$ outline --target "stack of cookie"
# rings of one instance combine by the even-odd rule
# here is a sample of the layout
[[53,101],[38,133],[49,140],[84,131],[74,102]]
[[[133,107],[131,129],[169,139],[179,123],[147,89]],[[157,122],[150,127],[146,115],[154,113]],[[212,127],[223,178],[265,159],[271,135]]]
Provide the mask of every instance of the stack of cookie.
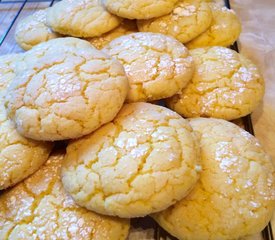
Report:
[[[179,239],[198,240],[236,239],[260,232],[268,223],[275,207],[275,171],[270,158],[256,138],[227,120],[234,120],[251,113],[258,105],[264,95],[264,81],[257,68],[249,59],[226,47],[236,40],[240,32],[240,24],[234,12],[216,4],[200,0],[125,1],[115,0],[96,1],[92,0],[63,0],[50,8],[36,13],[18,24],[15,39],[25,49],[31,49],[24,53],[0,57],[0,131],[2,140],[0,146],[0,190],[4,190],[0,195],[0,239],[126,239],[129,231],[129,219],[149,215],[171,234]],[[169,108],[157,105],[160,101]]]
[[18,23],[15,33],[15,38],[17,42],[23,49],[28,50],[40,43],[55,38],[65,36],[70,36],[82,38],[87,38],[96,48],[101,49],[112,40],[118,37],[135,32],[148,32],[159,33],[171,36],[183,43],[189,48],[195,48],[211,46],[228,46],[236,41],[241,31],[241,25],[239,20],[234,11],[228,9],[220,4],[203,0],[152,0],[148,1],[120,0],[101,0],[81,0],[77,1],[67,0],[62,0],[50,8],[36,12]]

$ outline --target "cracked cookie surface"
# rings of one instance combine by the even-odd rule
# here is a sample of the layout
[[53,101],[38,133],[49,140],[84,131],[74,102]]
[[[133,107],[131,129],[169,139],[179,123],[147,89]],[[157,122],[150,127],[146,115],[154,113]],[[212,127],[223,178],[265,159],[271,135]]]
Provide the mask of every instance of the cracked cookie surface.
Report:
[[15,75],[17,61],[21,61],[23,57],[23,54],[7,54],[9,55],[4,55],[0,56],[0,100],[5,98],[6,92],[6,91],[11,81],[14,79]]
[[25,50],[29,50],[30,49],[34,46],[40,43],[48,41],[48,40],[60,37],[60,35],[52,31],[51,28],[46,25],[46,17],[48,9],[43,9],[45,10],[40,10],[27,17],[22,20],[20,20],[16,27],[15,32],[15,39],[18,44]]
[[60,171],[61,165],[64,155],[60,152],[55,152],[48,160],[45,165],[34,174],[23,182],[4,192],[0,196],[0,239],[40,239],[87,240],[92,239],[121,240],[125,240],[128,234],[129,226],[129,221],[100,215],[87,210],[76,205],[69,195],[67,195],[63,188],[60,177]]
[[141,20],[137,22],[138,24],[139,31],[144,32],[151,32],[160,33],[171,36],[183,43],[185,43],[193,39],[206,30],[210,25],[212,21],[212,15],[211,10],[207,3],[199,0],[180,0],[170,14],[157,18],[146,20]]
[[186,44],[186,46],[190,49],[202,47],[215,46],[222,46],[226,47],[234,43],[238,38],[241,32],[241,24],[236,14],[233,10],[226,7],[220,6],[215,3],[208,3],[212,11],[213,19],[211,25],[207,30],[197,37]]
[[28,67],[33,65],[37,63],[47,52],[52,52],[54,51],[57,55],[60,53],[71,51],[71,49],[87,49],[94,48],[94,46],[88,42],[88,41],[77,38],[71,37],[62,37],[64,38],[60,38],[52,39],[46,42],[41,43],[35,46],[31,49],[22,54],[20,54],[20,58],[15,62],[14,69],[15,73],[19,74],[21,72],[25,72]]
[[17,132],[15,127],[12,122],[8,119],[5,107],[1,99],[0,106],[0,190],[12,186],[21,181],[37,170],[47,159],[49,155],[52,148],[53,144],[44,142],[40,142],[25,138],[18,133]]
[[5,107],[4,106],[4,100],[7,90],[7,88],[15,76],[15,69],[16,61],[21,59],[23,55],[21,54],[13,54],[11,55],[5,55],[0,57],[0,190],[7,188],[19,182],[37,170],[47,159],[51,150],[52,144],[34,141],[25,138],[20,135],[17,132],[12,122],[8,119]]
[[98,49],[101,49],[107,45],[108,43],[117,38],[131,33],[138,32],[137,26],[135,21],[131,20],[124,19],[118,27],[98,37],[93,38],[89,39],[85,39],[88,41],[94,46]]
[[64,0],[57,3],[47,11],[47,25],[51,27],[55,31],[62,34],[67,35],[78,37],[84,37],[86,38],[99,36],[113,29],[119,25],[121,21],[121,19],[114,15],[108,12],[102,4],[100,0]]
[[103,0],[104,3],[109,11],[114,14],[121,17],[131,19],[148,19],[161,16],[167,14],[171,12],[178,0],[138,0],[140,1],[132,0]]
[[125,69],[129,81],[130,89],[126,101],[130,102],[147,101],[151,101],[166,98],[175,94],[185,86],[191,78],[193,73],[194,68],[192,58],[189,54],[188,50],[178,41],[168,36],[154,33],[135,33],[115,39],[102,50],[121,62]]
[[210,117],[221,118],[229,120],[237,119],[250,113],[257,107],[263,96],[264,92],[264,81],[258,69],[250,60],[238,53],[230,49],[223,47],[210,47],[208,48],[202,48],[191,50],[190,53],[194,60],[196,69],[192,79],[188,85],[178,94],[167,100],[168,106],[172,109],[186,117]]
[[[15,122],[17,130],[22,134],[27,137],[38,140],[50,140],[50,141],[74,138],[80,137],[93,131],[97,128],[113,119],[120,109],[125,99],[128,89],[128,82],[122,65],[117,61],[111,58],[105,54],[91,47],[77,48],[73,47],[53,48],[49,47],[51,43],[47,42],[36,47],[29,51],[37,52],[36,57],[30,58],[25,67],[25,71],[19,71],[9,88],[9,92],[6,98],[6,104],[10,118]],[[83,42],[91,46],[88,42],[84,41]]]
[[188,196],[163,212],[154,215],[154,217],[160,225],[173,235],[182,240],[230,240],[258,233],[266,226],[271,218],[275,205],[275,181],[274,183],[275,172],[270,157],[264,151],[257,139],[244,130],[233,124],[220,119],[210,119],[198,118],[196,119],[190,119],[190,123],[200,139],[202,169],[200,178],[195,187]]
[[93,133],[78,140],[71,142],[67,148],[67,153],[62,168],[62,181],[66,190],[78,204],[98,213],[123,217],[135,217],[142,216],[165,209],[184,197],[196,183],[198,177],[196,163],[197,165],[198,150],[193,132],[188,122],[172,111],[163,107],[146,103],[133,103],[125,105],[117,116],[112,122],[105,125]]

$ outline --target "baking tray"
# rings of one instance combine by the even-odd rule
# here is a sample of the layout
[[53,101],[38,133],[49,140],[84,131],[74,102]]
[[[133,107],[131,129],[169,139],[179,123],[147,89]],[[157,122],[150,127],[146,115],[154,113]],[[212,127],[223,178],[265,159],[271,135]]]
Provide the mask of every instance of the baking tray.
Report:
[[[25,17],[40,9],[44,9],[45,8],[53,5],[56,0],[0,0],[0,55],[18,52],[24,52],[15,42],[14,37],[14,33],[16,24],[20,19]],[[149,217],[144,218],[137,218],[131,220],[131,227],[133,231],[137,233],[136,236],[143,236],[138,232],[148,231],[148,239],[165,240],[177,240],[169,234],[163,229],[154,221]],[[252,122],[250,114],[242,118],[237,122],[240,124],[249,132],[254,136],[254,131]],[[274,240],[271,224],[269,223],[266,227],[261,234],[263,240]],[[239,52],[237,41],[230,47],[238,52]],[[225,6],[230,9],[230,0],[224,0]],[[5,22],[6,24],[1,24],[1,22]],[[5,25],[8,27],[3,27]]]

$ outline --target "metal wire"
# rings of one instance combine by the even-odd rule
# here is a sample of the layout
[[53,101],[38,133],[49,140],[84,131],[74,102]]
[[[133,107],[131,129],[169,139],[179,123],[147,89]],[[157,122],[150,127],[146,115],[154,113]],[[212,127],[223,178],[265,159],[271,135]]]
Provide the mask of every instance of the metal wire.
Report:
[[10,0],[4,1],[6,0],[0,0],[0,4],[7,4],[22,3],[26,2],[31,3],[37,3],[50,2],[50,0],[26,0],[28,1],[22,0],[13,0],[15,1]]
[[14,25],[14,24],[22,11],[27,3],[38,3],[49,2],[49,6],[52,6],[55,0],[24,0],[6,1],[0,0],[0,5],[3,4],[16,4],[21,3],[21,5],[19,9],[11,22],[9,26],[4,34],[0,39],[0,47],[4,42],[10,31]]
[[[4,41],[8,35],[16,20],[20,14],[24,7],[27,2],[27,0],[26,0],[22,2],[22,4],[17,13],[11,22],[7,30],[3,36],[1,37],[0,44],[0,48],[1,46],[4,42]],[[0,1],[2,2],[0,3],[6,3],[4,2]]]
[[[52,6],[55,1],[56,0],[13,0],[15,1],[9,0],[0,0],[0,5],[5,4],[17,4],[21,3],[21,5],[13,19],[7,29],[3,36],[0,39],[0,47],[1,47],[17,19],[27,3],[42,3],[49,2],[49,6]],[[154,234],[155,239],[159,240],[161,239],[166,240],[164,239],[176,240],[176,239],[155,223],[151,218],[147,217],[143,219],[133,219],[131,222],[133,226],[139,227],[150,228],[154,228],[155,230],[155,236]],[[247,131],[254,135],[254,131],[251,116],[249,115],[242,118],[243,123],[246,130]],[[271,224],[269,223],[266,227],[262,232],[262,236],[264,240],[274,240]],[[233,49],[238,52],[239,52],[239,50],[237,42],[236,42],[230,47]],[[230,0],[224,0],[225,4],[226,7],[230,9],[231,8],[230,4]]]

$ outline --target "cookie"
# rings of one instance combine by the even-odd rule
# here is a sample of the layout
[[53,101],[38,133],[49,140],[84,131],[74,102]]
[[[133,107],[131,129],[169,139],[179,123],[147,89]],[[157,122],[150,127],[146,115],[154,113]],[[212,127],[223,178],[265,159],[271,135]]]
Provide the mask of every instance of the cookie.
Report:
[[163,210],[182,198],[187,194],[197,181],[197,146],[193,132],[187,121],[172,111],[163,107],[147,103],[133,103],[125,105],[115,119],[88,136],[71,142],[67,148],[67,153],[62,168],[62,181],[66,190],[78,204],[98,213],[129,218],[142,216]]
[[109,43],[103,50],[105,52],[121,62],[125,69],[128,79],[130,85],[130,89],[127,98],[127,102],[151,101],[169,97],[175,94],[183,88],[188,83],[192,76],[193,72],[193,62],[187,49],[178,41],[168,36],[154,33],[133,33],[116,39]]
[[15,76],[15,68],[16,60],[20,60],[23,55],[21,54],[13,54],[9,55],[0,56],[0,190],[7,188],[19,182],[37,170],[47,159],[52,147],[50,143],[39,142],[27,139],[18,134],[12,122],[8,119],[5,107],[4,106],[4,98],[6,94],[7,88]]
[[38,62],[43,57],[45,53],[51,51],[55,51],[57,55],[60,53],[71,51],[71,49],[86,49],[95,48],[92,44],[85,40],[79,39],[80,38],[68,37],[63,37],[65,38],[60,38],[52,39],[46,42],[41,43],[35,46],[31,49],[22,54],[20,59],[16,61],[15,66],[15,72],[18,73],[26,71],[29,65],[32,65]]
[[7,188],[14,185],[30,175],[36,171],[47,159],[50,153],[52,147],[52,143],[39,142],[28,139],[25,138],[18,133],[17,132],[12,122],[8,119],[4,105],[1,99],[0,106],[0,190]]
[[178,0],[138,0],[140,1],[132,0],[103,0],[104,3],[109,12],[121,17],[131,19],[148,19],[165,15],[171,12],[173,9]]
[[63,157],[63,153],[54,153],[45,164],[45,165],[34,174],[23,182],[11,189],[5,192],[0,195],[0,239],[75,239],[82,240],[96,239],[123,240],[127,238],[129,227],[129,221],[100,215],[87,210],[76,205],[72,199],[67,195],[63,188],[60,178],[60,170]]
[[10,83],[13,79],[15,76],[16,62],[21,60],[23,56],[23,54],[11,54],[7,55],[4,55],[0,56],[0,101],[4,98],[6,94],[6,90]]
[[203,239],[220,240],[237,239],[252,234],[259,233],[268,223],[271,218],[275,205],[275,181],[274,183],[275,172],[270,157],[266,154],[256,138],[237,126],[229,122],[223,120],[198,118],[189,120],[191,125],[200,138],[202,171],[198,183],[189,195],[184,199],[180,201],[170,208],[160,213],[154,215],[154,217],[161,226],[179,239],[190,240],[199,240]]
[[99,0],[82,0],[74,1],[68,0],[64,0],[57,3],[47,11],[47,25],[51,27],[55,31],[62,34],[67,35],[78,37],[94,37],[99,36],[117,27],[120,23],[121,19],[115,16],[108,12]]
[[43,57],[45,53],[50,51],[53,52],[53,50],[57,54],[67,52],[72,50],[70,49],[86,49],[95,48],[92,44],[85,40],[79,39],[80,38],[67,37],[63,37],[65,38],[60,38],[52,39],[46,42],[41,43],[35,46],[31,49],[23,54],[21,54],[21,58],[16,61],[15,66],[15,72],[18,73],[26,71],[29,65],[32,65],[38,62]]
[[124,19],[119,26],[111,31],[104,34],[102,36],[89,39],[87,39],[90,43],[98,49],[101,49],[105,46],[110,42],[115,39],[121,36],[123,36],[132,33],[137,32],[137,26],[135,21]]
[[196,65],[196,69],[192,79],[188,85],[178,94],[167,100],[168,106],[185,117],[209,117],[222,118],[228,120],[236,119],[247,115],[253,111],[262,99],[264,94],[264,81],[257,68],[250,60],[238,53],[230,49],[223,47],[211,47],[195,49],[190,51]]
[[196,0],[180,0],[170,14],[157,18],[146,20],[139,20],[138,25],[139,31],[144,32],[151,32],[160,33],[171,36],[183,43],[185,43],[193,39],[208,29],[212,21],[212,15],[211,10],[207,3],[202,1]]
[[29,50],[30,49],[34,46],[40,43],[48,41],[48,40],[60,37],[60,35],[52,31],[46,24],[46,17],[48,9],[43,9],[45,10],[40,10],[29,16],[20,21],[19,22],[16,27],[15,32],[15,39],[18,44],[25,50]]
[[233,10],[219,5],[215,3],[208,3],[211,8],[212,12],[213,18],[211,25],[208,30],[207,30],[197,37],[186,44],[186,46],[190,49],[202,47],[213,46],[228,46],[234,43],[238,38],[241,32],[241,24],[236,14]]
[[[121,108],[127,94],[128,88],[128,82],[121,64],[105,54],[93,48],[56,47],[44,48],[38,45],[39,54],[26,64],[24,71],[18,73],[9,88],[9,92],[6,98],[6,103],[9,116],[15,122],[17,130],[23,135],[30,138],[38,140],[47,140],[51,141],[77,138],[90,133],[102,125],[112,120]],[[50,41],[43,44],[50,46]],[[37,47],[29,51],[35,52]]]

